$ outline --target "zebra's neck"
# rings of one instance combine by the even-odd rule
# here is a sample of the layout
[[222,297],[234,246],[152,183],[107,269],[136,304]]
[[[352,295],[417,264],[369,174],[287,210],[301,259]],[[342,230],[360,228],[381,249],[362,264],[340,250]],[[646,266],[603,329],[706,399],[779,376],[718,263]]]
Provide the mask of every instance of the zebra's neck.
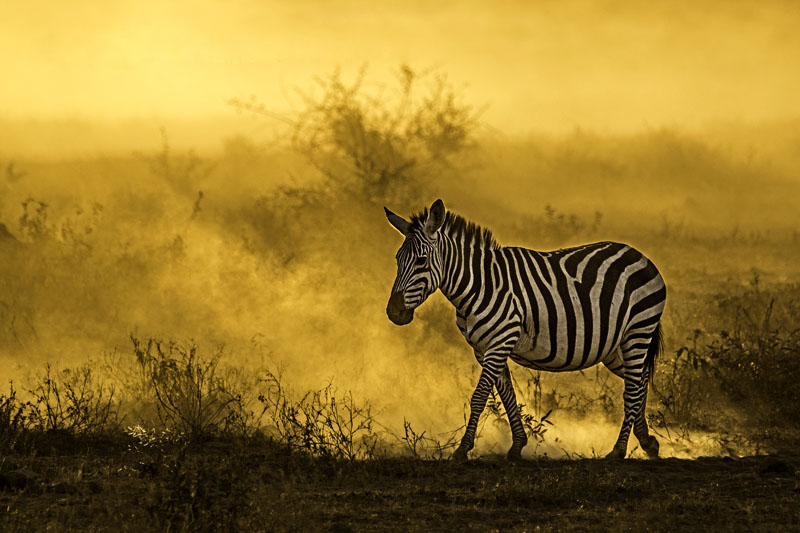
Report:
[[473,236],[456,233],[444,232],[439,244],[443,260],[442,276],[439,288],[447,299],[463,314],[469,307],[477,295],[485,277],[491,275],[490,272],[493,255],[499,248],[492,242],[485,242],[471,238]]

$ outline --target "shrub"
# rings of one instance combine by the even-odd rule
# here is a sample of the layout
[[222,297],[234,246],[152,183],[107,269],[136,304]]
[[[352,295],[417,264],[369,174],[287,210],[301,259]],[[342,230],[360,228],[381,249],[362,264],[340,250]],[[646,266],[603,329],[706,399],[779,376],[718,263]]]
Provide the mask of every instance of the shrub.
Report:
[[[344,83],[338,71],[318,80],[319,94],[302,93],[302,107],[295,117],[280,117],[255,100],[245,101],[235,99],[230,102],[235,108],[279,119],[288,124],[291,132],[291,147],[301,154],[327,178],[327,186],[340,192],[373,203],[403,203],[419,195],[419,188],[425,185],[424,178],[429,178],[449,169],[454,157],[472,144],[473,133],[478,123],[476,114],[471,107],[460,102],[456,91],[444,75],[421,74],[402,64],[398,72],[396,85],[371,94],[365,90],[365,67],[351,84]],[[420,94],[420,82],[426,85]]]
[[309,391],[298,399],[294,399],[281,382],[281,372],[267,371],[261,383],[264,389],[258,399],[263,404],[262,416],[268,416],[269,429],[278,440],[292,449],[304,450],[312,454],[339,459],[355,460],[374,457],[379,438],[374,428],[376,423],[368,403],[360,404],[355,401],[350,390],[341,394],[330,384],[321,389]]
[[115,387],[107,384],[97,377],[90,362],[79,367],[57,371],[47,364],[43,373],[38,375],[34,384],[28,391],[31,395],[29,422],[33,428],[48,431],[65,431],[74,435],[95,435],[118,426],[118,404],[114,401]]
[[210,357],[202,356],[194,344],[181,345],[174,342],[164,342],[150,338],[144,342],[131,335],[133,349],[141,375],[145,381],[145,388],[153,394],[160,422],[166,427],[185,433],[190,440],[200,440],[221,432],[246,429],[250,418],[243,393],[235,386],[230,373],[220,366],[221,350]]
[[404,444],[406,449],[414,459],[423,460],[434,460],[438,461],[449,458],[449,454],[457,447],[460,442],[460,434],[464,428],[462,427],[450,432],[443,434],[444,440],[431,435],[426,435],[427,431],[418,432],[413,429],[411,422],[404,418],[404,434],[400,439]]
[[15,450],[19,441],[23,436],[27,428],[31,414],[31,402],[21,402],[17,397],[17,392],[14,387],[12,382],[9,386],[9,390],[8,394],[0,394],[0,451],[7,453]]
[[730,401],[743,413],[751,424],[758,425],[770,424],[796,426],[800,425],[800,389],[797,385],[800,379],[800,328],[787,331],[773,329],[769,321],[775,300],[771,300],[766,309],[761,324],[753,323],[749,326],[737,327],[731,332],[724,331],[709,345],[707,358],[714,362],[714,368],[722,390]]
[[650,420],[658,427],[666,428],[669,422],[675,422],[684,428],[683,432],[687,433],[689,429],[708,429],[712,418],[708,408],[713,402],[714,393],[718,390],[718,369],[714,366],[720,361],[712,361],[709,356],[698,344],[702,331],[695,330],[691,346],[684,346],[677,350],[672,358],[668,359],[661,365],[656,377],[651,383],[656,406],[655,413]]

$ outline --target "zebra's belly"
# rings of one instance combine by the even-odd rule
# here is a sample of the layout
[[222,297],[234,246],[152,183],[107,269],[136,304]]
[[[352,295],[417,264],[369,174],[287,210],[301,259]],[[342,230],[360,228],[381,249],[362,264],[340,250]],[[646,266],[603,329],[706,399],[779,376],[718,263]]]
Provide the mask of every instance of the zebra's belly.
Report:
[[510,355],[511,360],[522,366],[538,370],[559,372],[564,371],[574,371],[593,366],[599,362],[601,358],[590,358],[583,364],[578,357],[568,363],[564,357],[557,357],[549,361],[549,353],[543,354],[534,350],[531,351],[523,353],[512,352]]
[[[520,332],[520,336],[509,355],[511,360],[522,366],[539,370],[554,371],[573,371],[593,366],[603,360],[606,355],[616,350],[617,346],[613,346],[602,353],[589,353],[584,362],[583,349],[585,339],[582,337],[574,339],[572,343],[566,336],[566,330],[559,330],[559,336],[551,338],[543,331],[536,335],[532,319],[527,318]],[[462,318],[457,316],[457,324],[466,341],[480,354],[485,353],[492,344],[494,337],[486,328],[475,328],[479,318],[472,316]]]
[[580,355],[567,353],[568,343],[557,343],[555,349],[555,354],[551,353],[551,348],[548,343],[544,342],[537,343],[524,333],[510,355],[513,361],[523,366],[539,370],[554,371],[572,371],[590,367],[600,362],[603,358],[602,354],[589,355],[585,362]]

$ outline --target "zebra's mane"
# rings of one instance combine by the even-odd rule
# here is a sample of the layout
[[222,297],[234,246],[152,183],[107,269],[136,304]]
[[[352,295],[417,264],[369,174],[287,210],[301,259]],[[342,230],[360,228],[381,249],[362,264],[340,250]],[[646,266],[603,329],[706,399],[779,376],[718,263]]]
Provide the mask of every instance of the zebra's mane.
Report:
[[[482,248],[493,249],[499,249],[500,247],[490,230],[482,227],[450,211],[447,211],[445,220],[442,231],[459,240],[463,238],[463,242],[476,245]],[[423,228],[428,216],[428,210],[426,207],[422,212],[412,216],[410,221],[412,230],[420,230]]]

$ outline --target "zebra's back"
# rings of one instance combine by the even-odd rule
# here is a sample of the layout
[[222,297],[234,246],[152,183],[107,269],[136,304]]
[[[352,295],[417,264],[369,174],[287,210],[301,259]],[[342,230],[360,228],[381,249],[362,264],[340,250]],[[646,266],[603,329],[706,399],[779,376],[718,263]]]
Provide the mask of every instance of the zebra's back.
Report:
[[551,252],[542,252],[516,247],[502,247],[498,259],[501,269],[506,272],[511,289],[520,307],[524,331],[511,356],[517,363],[534,368],[555,371],[577,370],[608,360],[624,340],[642,331],[642,337],[650,334],[658,322],[664,307],[666,292],[663,279],[651,261],[631,246],[613,242],[600,242]]

